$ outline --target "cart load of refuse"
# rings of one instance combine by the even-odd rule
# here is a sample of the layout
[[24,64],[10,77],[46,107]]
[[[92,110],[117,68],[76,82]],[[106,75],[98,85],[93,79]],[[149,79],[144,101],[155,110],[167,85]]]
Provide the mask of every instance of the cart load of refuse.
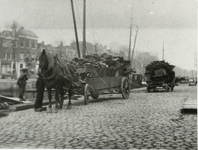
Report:
[[96,54],[91,55],[87,55],[83,58],[75,58],[71,60],[71,62],[77,69],[77,73],[79,69],[85,72],[89,72],[90,74],[90,76],[95,77],[97,76],[102,77],[111,77],[120,76],[124,76],[130,73],[135,72],[131,69],[130,68],[130,61],[126,60],[125,61],[123,57],[116,56],[113,56],[106,53],[104,53],[100,55]]
[[153,81],[162,80],[166,80],[167,83],[173,81],[175,77],[175,73],[173,69],[174,69],[175,66],[171,65],[168,63],[164,61],[154,61],[152,62],[146,66],[145,77],[146,75],[146,81]]

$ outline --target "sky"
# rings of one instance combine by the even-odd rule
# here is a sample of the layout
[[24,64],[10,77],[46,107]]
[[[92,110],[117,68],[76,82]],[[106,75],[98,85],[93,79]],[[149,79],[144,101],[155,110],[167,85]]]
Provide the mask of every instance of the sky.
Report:
[[[197,0],[87,0],[86,7],[86,38],[88,42],[101,44],[114,49],[119,46],[123,45],[128,46],[129,44],[129,37],[131,18],[132,17],[133,30],[132,31],[132,43],[133,43],[137,27],[138,27],[137,40],[135,48],[135,51],[149,52],[156,55],[162,60],[162,55],[163,41],[164,43],[164,56],[165,60],[176,66],[190,70],[195,69],[195,57],[197,49]],[[44,41],[47,44],[57,45],[62,41],[66,45],[75,40],[74,28],[73,24],[71,6],[70,0],[0,0],[0,16],[1,20],[0,25],[0,30],[9,29],[9,31],[13,21],[17,21],[18,27],[23,27],[26,29],[34,31],[38,36],[38,42]],[[73,0],[74,4],[75,13],[79,40],[82,40],[83,16],[83,0]]]

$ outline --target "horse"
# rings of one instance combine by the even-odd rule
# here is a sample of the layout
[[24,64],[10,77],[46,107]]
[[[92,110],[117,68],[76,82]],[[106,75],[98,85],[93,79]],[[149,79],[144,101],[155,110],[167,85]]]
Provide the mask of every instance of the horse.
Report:
[[59,111],[56,109],[62,109],[63,104],[64,100],[64,95],[67,91],[68,93],[69,100],[68,103],[68,107],[66,108],[70,109],[71,107],[71,98],[73,94],[72,89],[73,75],[75,74],[75,70],[76,71],[74,66],[70,64],[65,61],[60,61],[60,60],[56,55],[55,57],[53,56],[48,52],[44,49],[43,49],[40,54],[39,59],[39,65],[40,73],[42,76],[45,82],[45,85],[48,92],[49,106],[49,112],[52,112],[52,105],[51,100],[52,98],[51,91],[53,87],[55,90],[55,112]]

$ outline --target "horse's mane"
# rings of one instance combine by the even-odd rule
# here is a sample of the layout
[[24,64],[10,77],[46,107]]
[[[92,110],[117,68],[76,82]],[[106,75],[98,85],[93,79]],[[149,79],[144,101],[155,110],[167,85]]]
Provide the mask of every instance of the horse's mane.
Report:
[[42,53],[40,54],[39,58],[40,58],[45,54],[47,58],[48,62],[48,70],[50,70],[54,65],[54,58],[49,52],[44,49]]
[[39,58],[43,56],[41,55],[44,55],[45,53],[48,63],[48,70],[49,70],[53,68],[54,72],[54,74],[60,76],[58,77],[63,77],[68,79],[71,80],[72,80],[72,77],[76,70],[74,66],[68,62],[67,63],[66,59],[63,59],[57,56],[54,56],[47,51],[44,50],[41,54]]

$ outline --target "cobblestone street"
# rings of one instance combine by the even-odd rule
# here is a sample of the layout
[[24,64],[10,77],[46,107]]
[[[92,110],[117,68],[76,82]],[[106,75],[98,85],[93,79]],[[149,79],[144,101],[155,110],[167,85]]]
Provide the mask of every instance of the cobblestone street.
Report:
[[197,114],[189,114],[183,115],[180,113],[184,100],[189,99],[196,99],[197,93],[197,86],[180,85],[175,87],[174,92],[153,92],[147,93],[146,90],[132,91],[130,95],[130,99],[124,100],[121,95],[109,95],[101,96],[96,100],[91,100],[89,104],[84,106],[84,100],[72,100],[73,105],[72,109],[66,109],[67,105],[67,101],[65,101],[64,108],[57,113],[36,112],[32,109],[10,113],[8,116],[0,118],[0,124],[1,128],[0,133],[0,148],[23,148],[72,149],[94,148],[97,149],[153,149],[172,149],[183,150],[188,149],[193,150],[197,149]]

